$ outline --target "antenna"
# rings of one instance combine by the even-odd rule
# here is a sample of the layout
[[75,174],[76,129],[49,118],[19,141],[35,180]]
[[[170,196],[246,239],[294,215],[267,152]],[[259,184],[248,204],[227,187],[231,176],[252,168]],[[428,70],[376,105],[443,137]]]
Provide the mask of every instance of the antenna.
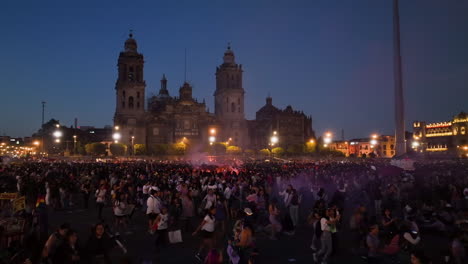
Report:
[[42,103],[42,121],[41,128],[44,124],[44,116],[45,106],[46,102],[44,101],[40,102]]
[[186,81],[186,76],[187,60],[187,50],[185,47],[184,52],[184,84]]

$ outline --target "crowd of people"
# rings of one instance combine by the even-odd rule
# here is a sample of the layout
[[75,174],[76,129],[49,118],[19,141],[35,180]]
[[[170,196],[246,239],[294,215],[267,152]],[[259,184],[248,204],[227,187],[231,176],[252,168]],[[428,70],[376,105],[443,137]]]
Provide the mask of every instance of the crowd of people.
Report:
[[[126,254],[121,263],[132,263],[131,254],[122,242],[126,236],[134,235],[133,218],[146,216],[145,231],[154,239],[154,254],[160,254],[172,243],[184,243],[182,238],[193,236],[199,240],[199,247],[193,248],[194,261],[210,264],[233,263],[260,263],[262,254],[267,254],[261,246],[261,240],[273,240],[279,244],[305,230],[310,234],[310,263],[327,263],[340,256],[351,256],[368,263],[409,263],[416,264],[445,262],[459,264],[467,262],[466,249],[468,242],[468,164],[462,161],[416,162],[414,171],[406,171],[390,165],[387,160],[325,160],[292,162],[252,161],[243,163],[209,164],[192,164],[188,162],[150,161],[100,162],[66,161],[13,163],[0,165],[0,192],[16,192],[26,197],[26,210],[14,213],[10,207],[1,208],[1,216],[19,214],[26,219],[28,227],[20,243],[1,243],[5,254],[19,263],[112,263],[111,249],[118,247]],[[59,210],[70,210],[83,207],[83,213],[96,215],[96,222],[89,237],[74,230],[75,223],[64,223],[50,234],[49,217]],[[103,213],[109,206],[113,213],[111,218]],[[432,241],[436,241],[436,252],[430,250]]]

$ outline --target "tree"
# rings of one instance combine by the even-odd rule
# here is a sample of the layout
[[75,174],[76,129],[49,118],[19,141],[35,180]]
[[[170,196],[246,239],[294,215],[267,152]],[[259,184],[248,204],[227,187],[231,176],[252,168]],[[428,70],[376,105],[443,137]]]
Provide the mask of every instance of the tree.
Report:
[[254,155],[255,153],[255,151],[251,149],[246,149],[244,152],[248,155]]
[[125,154],[126,150],[126,146],[124,144],[120,143],[114,143],[110,145],[110,151],[113,156],[121,156]]
[[226,144],[224,143],[215,143],[211,146],[213,146],[214,153],[217,155],[221,155],[226,153]]
[[236,155],[240,154],[241,152],[241,148],[236,146],[229,146],[228,148],[227,146],[226,152],[227,154]]
[[85,145],[85,149],[87,154],[90,155],[102,155],[106,154],[106,145],[101,143],[95,142],[97,143],[90,143]]
[[272,152],[272,154],[279,156],[283,155],[285,151],[284,149],[280,147],[275,147],[277,148],[273,148],[271,152]]
[[305,145],[304,152],[308,154],[314,153],[316,150],[317,146],[316,141],[312,142],[307,142]]
[[184,143],[174,143],[169,145],[168,152],[171,155],[183,155],[185,154],[186,146]]
[[168,153],[169,146],[166,144],[154,144],[156,145],[151,145],[148,150],[148,152],[152,155],[160,156],[165,155]]
[[271,155],[270,154],[270,150],[265,148],[266,149],[262,149],[258,152],[262,155],[267,156]]
[[293,144],[295,145],[290,145],[287,149],[287,151],[288,153],[293,155],[302,154],[304,151],[304,145],[302,144]]
[[144,144],[135,144],[134,147],[134,154],[137,155],[146,155],[146,145]]

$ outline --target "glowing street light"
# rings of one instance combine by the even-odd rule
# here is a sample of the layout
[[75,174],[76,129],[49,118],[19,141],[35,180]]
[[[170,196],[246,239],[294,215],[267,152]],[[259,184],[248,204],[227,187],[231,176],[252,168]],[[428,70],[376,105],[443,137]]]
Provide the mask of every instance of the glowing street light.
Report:
[[209,141],[211,144],[215,142],[216,139],[215,136],[210,136],[209,139]]
[[115,132],[112,137],[113,137],[115,143],[119,143],[118,142],[121,138],[121,134],[119,132]]
[[216,129],[215,128],[211,128],[210,130],[210,134],[213,135],[217,134],[216,133]]
[[62,133],[60,130],[57,130],[53,132],[53,136],[56,138],[58,138],[62,137],[63,134]]
[[114,128],[117,132],[119,130],[119,126],[115,126]]
[[34,140],[33,145],[37,146],[41,144],[40,143],[39,141],[35,141]]
[[55,140],[56,143],[60,143],[60,139],[58,138],[56,139]]
[[314,142],[315,144],[315,140],[314,139],[310,139],[309,143],[313,144]]
[[332,142],[332,133],[330,132],[326,132],[324,138],[325,147]]
[[273,131],[273,135],[270,139],[271,146],[273,146],[279,142],[279,137],[278,139],[277,132],[275,131]]
[[417,141],[413,141],[412,143],[412,147],[415,148],[419,147],[420,145],[421,144]]

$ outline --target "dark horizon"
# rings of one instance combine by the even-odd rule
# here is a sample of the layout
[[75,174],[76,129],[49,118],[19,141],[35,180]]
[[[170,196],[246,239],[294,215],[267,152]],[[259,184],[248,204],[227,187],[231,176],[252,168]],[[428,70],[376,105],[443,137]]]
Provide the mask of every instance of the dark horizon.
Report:
[[[5,3],[0,13],[0,28],[4,37],[0,45],[0,56],[4,62],[0,68],[0,85],[3,97],[8,99],[1,104],[0,135],[28,136],[39,129],[41,121],[41,101],[47,101],[45,121],[53,118],[70,127],[77,117],[80,126],[97,126],[111,125],[115,107],[115,83],[117,76],[117,59],[129,30],[133,28],[139,51],[145,56],[146,96],[157,93],[161,76],[166,73],[170,95],[174,96],[184,81],[184,49],[187,49],[187,79],[193,86],[194,97],[201,101],[205,99],[209,108],[213,112],[214,73],[222,58],[228,42],[232,43],[237,62],[243,65],[247,119],[255,119],[255,111],[265,104],[265,98],[271,93],[274,105],[283,109],[288,105],[311,116],[317,136],[330,129],[338,140],[344,128],[346,138],[367,137],[372,133],[393,134],[394,123],[393,90],[392,1],[362,1],[356,3],[298,1],[293,3],[257,1],[253,7],[249,2],[233,3],[150,3],[129,6],[101,2],[92,6],[61,3],[51,5],[33,2],[25,8],[16,3]],[[411,121],[445,121],[462,111],[468,111],[468,51],[468,37],[462,29],[468,28],[468,2],[421,1],[400,1],[401,37],[406,114],[406,130],[411,131]]]

